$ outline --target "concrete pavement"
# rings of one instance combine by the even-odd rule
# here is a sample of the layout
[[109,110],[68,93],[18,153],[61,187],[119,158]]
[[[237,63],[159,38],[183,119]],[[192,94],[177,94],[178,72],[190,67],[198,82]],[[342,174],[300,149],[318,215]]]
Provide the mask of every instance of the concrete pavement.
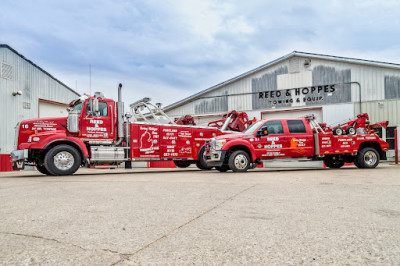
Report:
[[222,173],[211,171],[164,169],[101,170],[81,169],[75,176],[61,177],[49,177],[33,171],[0,174],[0,265],[28,264],[101,265],[184,264],[317,264],[373,264],[377,265],[400,264],[400,167],[382,163],[377,169],[362,170],[354,167],[347,167],[338,170],[322,169],[258,169],[243,173]]

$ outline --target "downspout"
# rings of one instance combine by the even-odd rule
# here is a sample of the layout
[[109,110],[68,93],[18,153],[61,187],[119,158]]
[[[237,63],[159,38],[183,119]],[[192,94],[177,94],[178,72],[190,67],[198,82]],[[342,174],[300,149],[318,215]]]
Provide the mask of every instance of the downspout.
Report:
[[353,81],[354,82],[342,83],[343,84],[354,84],[358,85],[359,89],[359,112],[361,115],[362,111],[362,95],[361,84],[359,82]]

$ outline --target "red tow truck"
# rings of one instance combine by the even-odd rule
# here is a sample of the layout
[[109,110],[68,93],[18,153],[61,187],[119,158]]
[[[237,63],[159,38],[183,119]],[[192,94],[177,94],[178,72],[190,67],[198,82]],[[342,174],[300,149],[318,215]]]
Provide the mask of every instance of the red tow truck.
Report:
[[209,167],[214,167],[221,172],[231,170],[235,172],[243,172],[255,167],[263,161],[282,158],[296,158],[300,160],[322,160],[328,168],[340,168],[346,163],[353,163],[359,168],[375,168],[379,163],[380,159],[386,160],[386,152],[389,148],[389,144],[374,133],[374,127],[387,127],[388,121],[380,122],[370,126],[368,114],[359,114],[357,118],[333,127],[328,127],[323,123],[317,123],[313,115],[295,119],[283,119],[261,120],[255,123],[239,134],[229,134],[213,138],[206,143],[204,156]]
[[160,106],[151,104],[148,97],[130,105],[131,113],[124,113],[124,104],[121,99],[122,84],[118,89],[118,102],[104,97],[103,93],[97,93],[93,96],[79,98],[71,103],[68,117],[56,118],[44,118],[25,120],[17,124],[16,129],[15,150],[10,154],[14,170],[23,169],[25,164],[34,165],[41,173],[49,175],[70,175],[76,172],[80,166],[84,165],[88,167],[115,167],[124,162],[126,168],[131,168],[134,161],[148,161],[173,160],[178,167],[188,167],[191,163],[202,169],[209,169],[202,155],[204,151],[204,144],[208,139],[227,133],[233,133],[236,128],[244,129],[252,121],[238,121],[233,112],[225,117],[221,126],[212,127],[177,124],[163,112]]

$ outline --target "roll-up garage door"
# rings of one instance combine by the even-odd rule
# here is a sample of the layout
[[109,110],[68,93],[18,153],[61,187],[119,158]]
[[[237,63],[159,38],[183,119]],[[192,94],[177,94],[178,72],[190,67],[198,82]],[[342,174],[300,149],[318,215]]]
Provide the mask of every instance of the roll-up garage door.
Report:
[[44,100],[39,100],[39,116],[40,118],[47,117],[64,117],[68,116],[68,113],[66,109],[68,104],[56,103]]

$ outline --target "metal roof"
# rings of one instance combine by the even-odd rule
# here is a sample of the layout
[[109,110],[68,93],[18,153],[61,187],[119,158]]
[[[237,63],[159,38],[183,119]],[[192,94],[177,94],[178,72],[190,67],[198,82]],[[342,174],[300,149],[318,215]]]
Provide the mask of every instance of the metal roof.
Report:
[[40,70],[54,80],[63,86],[67,89],[74,93],[78,96],[80,96],[80,94],[71,88],[64,84],[64,83],[57,79],[46,71],[34,63],[30,60],[25,57],[14,49],[9,46],[10,45],[4,44],[0,44],[0,48],[6,48],[10,50],[16,54],[20,57],[28,62]]
[[390,68],[400,69],[400,64],[378,61],[368,60],[355,58],[335,56],[329,55],[319,54],[297,51],[293,51],[293,52],[269,62],[256,68],[232,78],[197,93],[165,107],[163,110],[168,111],[172,109],[199,98],[203,95],[213,91],[219,88],[234,82],[255,73],[295,56],[299,56],[303,57],[321,59],[336,61],[358,64]]

